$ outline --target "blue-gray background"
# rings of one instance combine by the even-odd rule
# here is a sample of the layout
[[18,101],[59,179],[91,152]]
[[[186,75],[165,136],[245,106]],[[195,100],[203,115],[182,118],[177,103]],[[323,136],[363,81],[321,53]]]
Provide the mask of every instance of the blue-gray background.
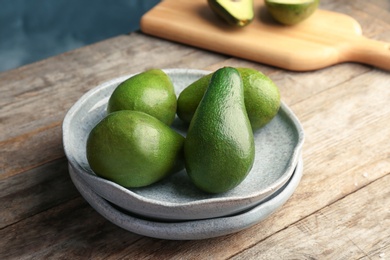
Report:
[[142,15],[157,4],[160,0],[36,0],[0,0],[0,71],[8,70],[70,50],[108,38],[122,34],[126,34],[139,29],[139,22]]

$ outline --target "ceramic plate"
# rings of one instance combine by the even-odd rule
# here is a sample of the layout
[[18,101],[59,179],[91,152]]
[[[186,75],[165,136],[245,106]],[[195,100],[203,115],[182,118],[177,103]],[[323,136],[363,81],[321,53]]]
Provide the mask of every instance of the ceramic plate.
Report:
[[[106,105],[111,94],[118,84],[132,75],[128,75],[107,82],[93,89],[80,98],[68,112],[63,123],[63,134],[64,148],[67,158],[77,174],[84,179],[97,194],[111,202],[125,209],[137,214],[158,219],[179,220],[199,219],[217,217],[238,212],[257,204],[271,195],[284,185],[291,176],[297,164],[304,137],[303,130],[298,120],[291,110],[283,103],[279,112],[271,122],[255,133],[255,144],[256,150],[254,166],[247,177],[238,187],[226,193],[213,195],[202,192],[192,185],[184,170],[148,187],[133,189],[127,189],[95,175],[89,166],[86,157],[86,143],[87,137],[92,128],[106,115]],[[177,95],[187,86],[210,71],[179,69],[166,69],[165,72],[172,78]],[[185,136],[186,126],[176,117],[172,127]]]
[[182,240],[190,240],[210,238],[234,233],[250,227],[258,223],[266,218],[282,206],[288,200],[295,190],[299,183],[303,172],[303,163],[300,159],[293,174],[287,183],[278,191],[263,202],[243,212],[229,216],[209,219],[172,222],[155,221],[137,216],[133,214],[120,209],[114,206],[94,192],[90,186],[80,176],[77,172],[74,172],[71,166],[69,167],[71,177],[75,185],[81,194],[95,210],[109,221],[126,230],[142,235],[161,239]]

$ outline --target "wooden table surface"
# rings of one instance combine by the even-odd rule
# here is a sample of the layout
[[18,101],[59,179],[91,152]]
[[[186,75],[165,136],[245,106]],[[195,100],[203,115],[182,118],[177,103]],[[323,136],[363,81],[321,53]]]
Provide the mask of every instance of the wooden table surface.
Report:
[[[354,259],[390,259],[390,72],[360,64],[346,63],[311,72],[292,72],[175,43],[135,32],[113,38],[26,66],[0,73],[0,259],[103,259],[152,259]],[[280,88],[282,99],[297,115],[305,130],[306,137],[303,149],[304,172],[300,185],[285,205],[267,219],[243,231],[211,239],[188,241],[163,240],[141,236],[122,229],[103,218],[80,196],[69,176],[63,149],[61,124],[67,111],[85,92],[110,79],[151,68],[186,68],[214,70],[223,66],[243,66],[255,68],[268,75]],[[322,0],[321,8],[341,12],[352,16],[361,24],[365,36],[390,43],[390,2],[386,0]]]

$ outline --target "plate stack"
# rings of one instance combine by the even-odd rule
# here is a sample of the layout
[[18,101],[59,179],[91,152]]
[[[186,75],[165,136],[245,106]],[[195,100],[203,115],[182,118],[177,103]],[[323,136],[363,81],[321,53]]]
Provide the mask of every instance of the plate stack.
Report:
[[[254,133],[256,151],[254,164],[252,170],[241,184],[232,190],[221,194],[209,194],[201,191],[192,184],[185,171],[178,172],[159,182],[143,188],[129,189],[95,175],[90,168],[86,156],[86,141],[89,133],[96,124],[106,115],[106,108],[109,97],[117,85],[132,75],[128,75],[110,81],[98,86],[87,93],[68,111],[63,123],[63,134],[64,150],[69,162],[69,171],[73,182],[81,194],[96,211],[113,223],[129,231],[143,235],[163,239],[188,240],[209,238],[233,233],[249,227],[263,220],[283,205],[293,193],[298,185],[302,175],[303,165],[301,157],[301,151],[304,139],[304,134],[300,122],[288,107],[282,103],[280,110],[273,120],[263,128]],[[164,71],[172,78],[177,95],[187,86],[210,71],[179,69],[168,69]],[[172,127],[185,136],[185,129],[178,118]]]

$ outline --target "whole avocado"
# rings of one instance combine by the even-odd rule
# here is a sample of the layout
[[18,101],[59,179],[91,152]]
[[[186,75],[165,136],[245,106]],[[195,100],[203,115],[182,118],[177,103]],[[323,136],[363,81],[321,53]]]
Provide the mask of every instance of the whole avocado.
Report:
[[144,112],[155,117],[168,125],[172,123],[176,114],[177,100],[173,85],[168,75],[160,69],[151,69],[135,75],[131,77],[119,84],[111,95],[108,102],[107,111],[109,113],[121,110],[132,110]]
[[[281,103],[280,98],[280,93],[278,88],[270,78],[257,70],[250,68],[236,68],[240,74],[243,82],[245,106],[253,131],[260,129],[272,120],[278,112]],[[205,92],[213,74],[212,72],[194,82],[182,91],[179,96],[177,102],[177,114],[180,119],[187,123],[190,123],[197,107]]]
[[211,193],[218,193],[225,192],[232,189],[241,183],[245,178],[251,169],[253,165],[255,153],[254,140],[250,123],[245,109],[243,84],[240,75],[236,69],[227,67],[218,70],[213,74],[207,89],[197,108],[189,127],[186,138],[184,142],[184,154],[186,170],[190,178],[195,185],[202,190]]
[[87,159],[92,170],[99,176],[112,181],[127,188],[147,186],[158,181],[172,173],[179,170],[184,167],[183,162],[183,149],[184,137],[159,120],[143,112],[130,110],[121,110],[109,114],[96,125],[91,131],[88,136],[86,149]]

